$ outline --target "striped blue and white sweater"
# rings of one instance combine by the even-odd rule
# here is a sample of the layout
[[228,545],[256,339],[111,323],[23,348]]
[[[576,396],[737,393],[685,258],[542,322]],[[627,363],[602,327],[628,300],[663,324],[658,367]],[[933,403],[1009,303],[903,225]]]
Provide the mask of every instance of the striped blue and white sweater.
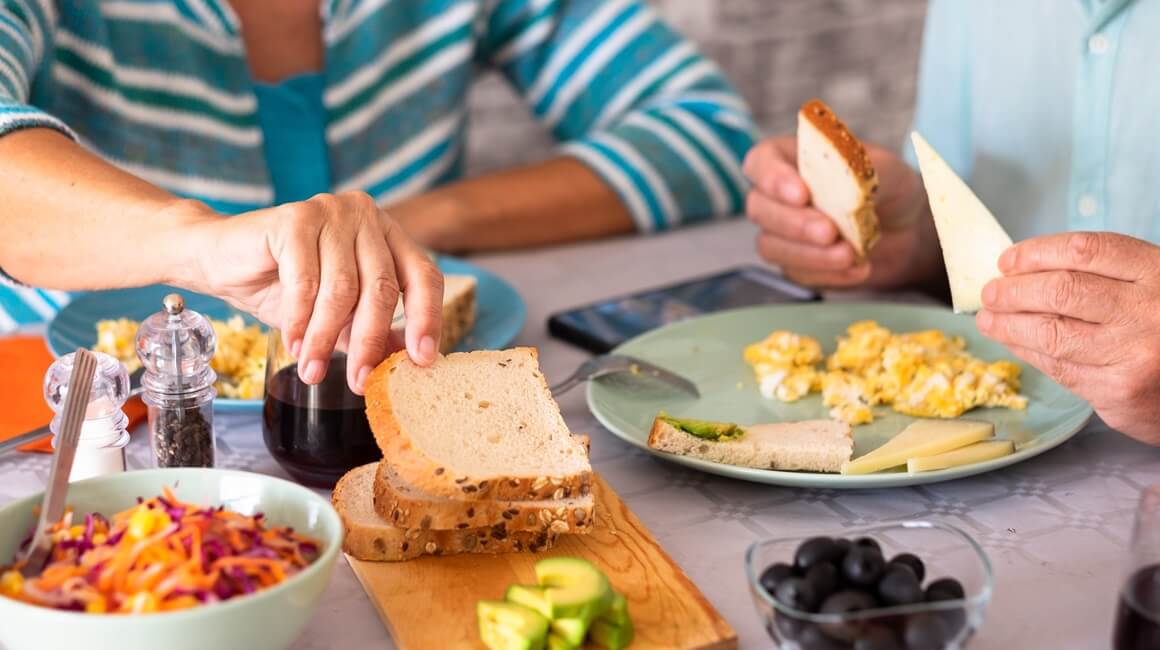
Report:
[[[334,190],[362,189],[385,204],[458,178],[463,171],[466,96],[479,67],[497,68],[523,98],[533,115],[560,140],[560,153],[583,160],[617,191],[643,232],[741,211],[745,185],[739,162],[753,141],[755,129],[748,109],[715,66],[661,20],[643,0],[320,0],[324,26],[326,138]],[[0,135],[25,127],[50,127],[68,133],[112,163],[178,195],[199,199],[225,214],[269,206],[274,194],[264,158],[256,102],[236,17],[225,0],[0,0]],[[63,293],[0,285],[0,331],[48,317],[68,298]]]

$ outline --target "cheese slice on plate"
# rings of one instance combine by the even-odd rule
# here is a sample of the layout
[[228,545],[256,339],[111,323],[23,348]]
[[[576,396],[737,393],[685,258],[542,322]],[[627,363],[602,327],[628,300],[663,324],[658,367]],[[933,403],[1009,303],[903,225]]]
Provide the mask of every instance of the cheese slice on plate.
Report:
[[912,458],[907,461],[907,470],[912,473],[939,470],[973,464],[1006,456],[1015,452],[1014,442],[1009,440],[986,440],[971,444],[965,447],[933,456]]
[[907,464],[910,459],[937,455],[993,437],[995,428],[991,423],[966,420],[920,420],[911,424],[889,441],[877,449],[849,462],[843,470],[843,474],[868,474]]
[[1012,245],[1011,238],[983,203],[920,134],[913,132],[912,138],[944,258],[955,312],[975,312],[982,308],[981,293],[985,284],[999,275],[998,260],[1002,252]]

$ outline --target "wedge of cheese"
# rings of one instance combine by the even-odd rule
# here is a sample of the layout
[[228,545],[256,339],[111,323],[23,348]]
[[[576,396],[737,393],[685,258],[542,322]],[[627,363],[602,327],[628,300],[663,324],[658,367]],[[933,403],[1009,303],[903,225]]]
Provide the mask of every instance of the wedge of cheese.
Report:
[[955,312],[975,312],[982,308],[981,299],[982,289],[987,282],[1000,275],[997,263],[1002,252],[1012,245],[1012,240],[985,205],[919,133],[913,132],[912,138],[944,258]]
[[994,427],[991,423],[966,420],[919,420],[910,425],[888,442],[871,452],[849,462],[843,469],[843,474],[868,474],[907,464],[910,459],[933,456],[964,447],[994,436]]
[[1014,442],[1009,440],[986,440],[971,444],[965,447],[933,456],[912,458],[907,461],[907,470],[912,473],[939,470],[968,465],[1002,457],[1012,454],[1015,450]]

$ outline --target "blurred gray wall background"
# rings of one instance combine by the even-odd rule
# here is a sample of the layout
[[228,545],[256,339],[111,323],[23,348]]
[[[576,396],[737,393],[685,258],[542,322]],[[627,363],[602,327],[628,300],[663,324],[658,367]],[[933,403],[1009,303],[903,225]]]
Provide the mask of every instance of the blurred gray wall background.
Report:
[[[750,104],[765,134],[789,133],[795,127],[796,108],[813,96],[821,97],[835,109],[861,138],[900,148],[912,115],[917,61],[927,0],[649,0],[674,27],[698,43],[708,55],[717,61]],[[552,142],[532,120],[501,79],[490,74],[473,88],[471,129],[468,148],[468,168],[475,173],[544,157]]]

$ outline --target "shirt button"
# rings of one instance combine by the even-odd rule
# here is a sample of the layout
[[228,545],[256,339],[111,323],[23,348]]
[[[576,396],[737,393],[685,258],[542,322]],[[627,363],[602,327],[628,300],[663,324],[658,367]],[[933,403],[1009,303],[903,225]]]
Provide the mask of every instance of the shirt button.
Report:
[[1085,194],[1078,199],[1077,208],[1079,213],[1082,217],[1091,218],[1095,216],[1099,211],[1099,204],[1096,198],[1089,194]]
[[1090,53],[1098,55],[1102,55],[1108,51],[1110,43],[1106,36],[1102,34],[1095,34],[1088,39],[1088,48]]

